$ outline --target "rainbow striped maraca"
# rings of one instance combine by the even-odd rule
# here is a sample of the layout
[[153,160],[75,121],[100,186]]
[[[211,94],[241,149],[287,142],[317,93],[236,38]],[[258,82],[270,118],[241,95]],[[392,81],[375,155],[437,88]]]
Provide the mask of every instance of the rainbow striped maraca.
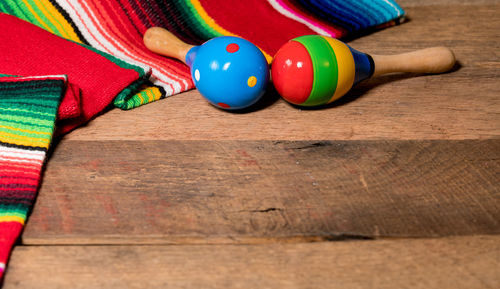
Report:
[[294,104],[304,106],[316,106],[329,103],[339,98],[349,91],[352,86],[370,77],[392,72],[439,73],[447,71],[454,66],[455,58],[452,52],[448,48],[442,47],[429,48],[399,55],[383,56],[370,55],[357,51],[337,39],[316,35],[307,35],[293,39],[280,48],[274,58],[271,70],[272,80],[277,91],[287,101]]

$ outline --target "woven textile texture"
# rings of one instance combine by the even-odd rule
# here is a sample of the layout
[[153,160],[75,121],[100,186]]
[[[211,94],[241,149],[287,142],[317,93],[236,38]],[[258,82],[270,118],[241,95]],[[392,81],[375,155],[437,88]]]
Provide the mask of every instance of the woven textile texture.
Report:
[[112,101],[123,101],[134,94],[138,87],[147,81],[147,71],[137,66],[129,64],[117,58],[90,47],[69,41],[48,32],[30,23],[10,15],[0,13],[0,51],[2,51],[0,58],[0,74],[19,76],[47,75],[62,74],[67,75],[71,85],[63,99],[58,116],[58,133],[65,133],[88,121],[105,109]]
[[236,1],[214,0],[19,0],[0,1],[0,11],[22,18],[62,37],[91,46],[147,69],[151,66],[152,72],[150,79],[153,85],[145,87],[138,93],[128,98],[115,101],[115,106],[125,109],[130,109],[149,102],[193,88],[189,70],[185,65],[178,61],[156,55],[147,50],[143,44],[142,37],[147,28],[154,26],[165,27],[187,43],[200,44],[213,37],[225,35],[234,35],[242,37],[255,43],[264,51],[269,62],[280,46],[295,37],[308,34],[320,34],[338,38],[382,25],[389,25],[397,22],[404,16],[404,12],[394,0],[257,0]]
[[66,76],[43,76],[39,77],[0,77],[0,214],[0,280],[1,280],[10,251],[21,232],[31,206],[33,205],[38,188],[43,164],[53,135],[58,107],[63,94],[66,80]]

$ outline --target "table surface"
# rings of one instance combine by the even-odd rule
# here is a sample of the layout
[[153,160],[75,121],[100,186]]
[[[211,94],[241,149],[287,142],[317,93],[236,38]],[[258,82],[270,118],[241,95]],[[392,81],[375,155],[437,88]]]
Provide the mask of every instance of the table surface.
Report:
[[130,111],[112,110],[56,142],[47,164],[37,201],[19,245],[14,249],[3,289],[22,288],[500,288],[500,59],[500,0],[398,0],[409,16],[406,23],[349,41],[354,48],[372,54],[394,54],[431,46],[449,46],[455,53],[459,63],[452,72],[440,75],[395,74],[372,79],[359,84],[344,98],[323,109],[299,109],[287,104],[271,91],[254,109],[239,113],[230,113],[213,108],[195,91],[179,94]]

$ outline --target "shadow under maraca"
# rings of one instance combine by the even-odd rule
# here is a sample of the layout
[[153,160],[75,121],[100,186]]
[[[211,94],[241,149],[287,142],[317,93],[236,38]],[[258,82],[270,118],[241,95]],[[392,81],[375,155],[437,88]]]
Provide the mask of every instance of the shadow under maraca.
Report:
[[440,74],[447,74],[455,72],[461,69],[462,67],[462,65],[460,61],[458,60],[456,60],[453,67],[448,71]]
[[269,107],[273,105],[275,103],[281,98],[277,91],[275,89],[271,82],[267,87],[265,92],[263,96],[254,104],[246,108],[237,110],[226,110],[218,108],[219,109],[225,112],[233,113],[238,114],[243,114],[255,112]]
[[[362,82],[353,87],[349,92],[337,100],[325,105],[311,107],[296,105],[286,102],[288,104],[295,109],[308,110],[320,110],[340,107],[363,97],[372,89],[382,85],[413,78],[430,76],[433,74],[417,73],[391,73],[393,74],[388,74],[369,79]],[[274,87],[272,81],[267,87],[263,96],[254,104],[246,108],[238,110],[227,110],[215,107],[218,109],[225,112],[237,114],[243,114],[255,112],[270,107],[276,103],[281,97]],[[447,72],[441,74],[448,74],[460,70],[462,66],[457,60],[453,68]]]
[[[413,73],[394,73],[380,76],[366,80],[360,83],[355,86],[346,94],[339,99],[331,103],[319,106],[309,107],[290,104],[293,107],[304,110],[318,110],[334,108],[343,106],[365,96],[372,89],[386,84],[404,80],[407,79],[421,77],[431,76],[431,74]],[[457,61],[452,69],[444,74],[450,73],[458,70],[463,66]]]

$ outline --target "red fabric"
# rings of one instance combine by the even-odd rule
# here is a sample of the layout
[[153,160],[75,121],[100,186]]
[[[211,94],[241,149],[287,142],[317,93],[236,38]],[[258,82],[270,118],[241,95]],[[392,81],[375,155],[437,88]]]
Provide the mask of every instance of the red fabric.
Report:
[[23,228],[21,224],[17,222],[2,222],[0,225],[0,230],[2,233],[0,236],[0,262],[4,262],[7,260],[11,250],[10,250],[13,245],[20,234]]
[[8,259],[13,246],[23,229],[23,227],[20,223],[16,222],[2,222],[0,225],[0,232],[3,232],[0,235],[0,287],[1,285],[1,280],[2,280],[5,268],[3,268],[7,262]]
[[60,107],[58,117],[62,121],[58,123],[58,133],[65,133],[90,120],[108,106],[121,91],[139,78],[139,73],[134,70],[122,68],[104,57],[80,45],[59,37],[36,26],[13,16],[0,13],[0,73],[23,76],[50,75],[67,75],[69,85]]
[[60,104],[58,112],[58,119],[62,120],[63,119],[74,118],[79,116],[82,112],[80,106],[81,105],[80,100],[80,88],[73,84],[69,83],[66,90],[65,95]]
[[266,1],[258,0],[232,1],[227,5],[221,5],[221,1],[199,0],[202,6],[215,21],[219,25],[223,27],[227,30],[240,36],[254,43],[273,56],[283,44],[294,38],[304,35],[317,34],[305,25],[284,16],[277,11]]

